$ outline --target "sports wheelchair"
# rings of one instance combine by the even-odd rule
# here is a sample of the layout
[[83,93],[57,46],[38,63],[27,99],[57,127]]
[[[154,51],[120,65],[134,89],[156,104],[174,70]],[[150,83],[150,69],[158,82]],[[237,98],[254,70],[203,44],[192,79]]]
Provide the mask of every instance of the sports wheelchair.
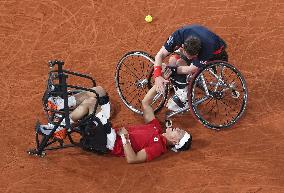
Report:
[[[74,126],[70,126],[70,120],[69,115],[72,110],[68,106],[68,96],[73,95],[79,93],[83,91],[87,91],[95,93],[97,99],[100,97],[93,89],[89,89],[82,86],[78,86],[72,85],[67,84],[67,80],[69,76],[77,77],[82,78],[86,80],[92,84],[92,88],[96,86],[96,81],[92,77],[88,75],[70,71],[63,69],[64,61],[55,60],[53,61],[49,61],[48,64],[50,69],[48,75],[47,86],[42,99],[43,108],[47,117],[48,123],[54,124],[54,127],[48,135],[42,135],[39,129],[40,122],[38,120],[35,127],[36,148],[28,150],[27,153],[30,155],[34,155],[42,157],[46,155],[45,150],[54,150],[71,147],[77,146],[82,147],[81,139],[83,135],[87,135],[89,131],[86,130],[87,124],[91,121],[96,121],[99,126],[101,124],[100,120],[94,115],[97,109],[99,104],[98,99],[96,102],[93,113],[86,116],[81,120]],[[53,137],[53,135],[56,130],[61,124],[65,118],[65,126],[63,127],[67,129],[67,138],[71,143],[65,144],[63,140],[59,140]],[[48,104],[48,97],[61,97],[64,101],[64,110],[56,110],[51,108]],[[75,134],[75,140],[73,133],[77,133],[81,138],[79,142]]]
[[[188,87],[188,106],[182,107],[175,111],[167,112],[166,117],[166,126],[170,126],[172,123],[171,117],[178,114],[190,111],[194,117],[198,119],[205,127],[212,129],[218,130],[229,127],[236,123],[242,116],[246,108],[248,97],[248,92],[245,80],[240,71],[230,64],[224,61],[210,61],[203,68],[198,70],[194,75],[187,75],[186,80],[187,81],[181,82],[174,77],[170,77],[170,84],[167,84],[164,94],[157,94],[154,98],[152,104],[155,113],[161,110],[173,92],[172,91],[176,84],[183,85]],[[142,51],[132,51],[125,54],[119,61],[116,68],[115,81],[118,94],[121,99],[128,109],[138,114],[143,114],[141,103],[142,99],[154,83],[153,73],[154,57],[147,53]]]

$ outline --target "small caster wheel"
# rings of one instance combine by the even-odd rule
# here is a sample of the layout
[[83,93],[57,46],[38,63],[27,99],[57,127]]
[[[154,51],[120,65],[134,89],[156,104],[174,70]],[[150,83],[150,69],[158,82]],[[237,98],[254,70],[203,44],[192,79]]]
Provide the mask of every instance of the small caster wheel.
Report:
[[44,153],[43,151],[39,156],[42,158],[44,158],[46,155],[45,151]]
[[28,155],[35,155],[36,154],[36,150],[32,149],[31,149],[27,151]]

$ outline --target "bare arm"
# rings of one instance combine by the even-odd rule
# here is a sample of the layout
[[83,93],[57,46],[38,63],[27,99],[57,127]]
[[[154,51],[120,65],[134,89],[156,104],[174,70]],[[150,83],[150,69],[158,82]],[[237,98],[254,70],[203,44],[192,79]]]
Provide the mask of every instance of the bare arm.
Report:
[[[151,105],[156,95],[157,97],[156,85],[154,85],[147,93],[142,101],[143,115],[145,123],[149,123],[151,121],[155,118],[154,111]],[[172,72],[169,68],[165,68],[164,72],[163,73],[163,78],[166,80],[168,80],[172,73]]]
[[155,118],[154,111],[151,105],[151,104],[153,100],[153,99],[157,93],[155,84],[147,93],[142,101],[143,115],[145,123],[147,123],[151,121]]
[[146,162],[147,156],[145,149],[140,150],[139,152],[135,153],[130,143],[126,143],[128,144],[123,145],[125,156],[128,164],[129,162],[130,164],[137,163],[141,163]]
[[193,65],[189,65],[191,66],[181,66],[177,67],[177,73],[180,74],[194,74],[198,69],[199,68]]
[[[163,59],[170,54],[165,48],[164,46],[163,46],[156,55],[155,58],[154,68],[156,66],[161,66],[162,64]],[[168,81],[163,78],[162,76],[159,76],[155,78],[155,82],[156,88],[157,91],[163,93],[164,91],[164,84],[168,82]]]
[[129,139],[128,131],[123,127],[118,131],[118,135],[120,135],[123,141],[123,137],[125,141],[126,142],[123,142],[123,146],[125,157],[128,163],[132,163],[130,164],[137,163],[142,163],[146,161],[147,157],[147,155],[145,149],[140,150],[139,152],[135,153],[131,145],[131,143]]
[[167,56],[171,53],[167,51],[164,46],[163,46],[156,55],[155,57],[155,61],[154,66],[161,66],[162,64],[163,59],[167,57]]

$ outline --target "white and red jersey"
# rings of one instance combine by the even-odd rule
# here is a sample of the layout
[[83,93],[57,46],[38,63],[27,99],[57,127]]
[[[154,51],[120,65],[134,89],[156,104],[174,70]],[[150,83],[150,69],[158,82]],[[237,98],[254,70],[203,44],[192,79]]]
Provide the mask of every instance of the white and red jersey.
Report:
[[[166,143],[166,139],[162,134],[162,128],[158,120],[157,119],[153,119],[152,121],[147,124],[132,126],[126,127],[128,131],[129,135],[130,142],[133,149],[136,153],[143,149],[145,149],[147,156],[147,161],[149,161],[159,156],[167,151]],[[111,152],[112,155],[119,156],[124,156],[124,152],[123,148],[122,141],[119,135],[117,135],[115,143],[113,148]],[[116,131],[119,129],[115,129]]]

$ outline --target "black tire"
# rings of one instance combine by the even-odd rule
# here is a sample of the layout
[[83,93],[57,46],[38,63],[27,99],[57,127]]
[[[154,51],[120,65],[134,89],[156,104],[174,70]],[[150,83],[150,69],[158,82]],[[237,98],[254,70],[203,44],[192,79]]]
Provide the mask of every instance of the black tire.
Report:
[[[195,74],[195,75],[191,82],[188,94],[189,103],[190,109],[192,113],[202,124],[208,128],[217,130],[230,127],[238,121],[242,116],[246,108],[248,97],[248,92],[246,83],[244,78],[239,71],[232,65],[226,62],[222,61],[213,61],[208,63],[206,67]],[[206,95],[206,90],[203,83],[206,85],[208,91]],[[204,81],[202,84],[202,78]],[[219,77],[219,80],[216,78]]]
[[[127,107],[132,111],[139,114],[143,115],[142,108],[142,103],[141,105],[142,100],[146,94],[152,87],[154,83],[154,79],[152,78],[154,61],[154,57],[145,52],[141,51],[132,51],[125,54],[119,61],[116,68],[115,79],[116,88],[120,98]],[[153,105],[154,113],[157,113],[163,107],[167,97],[168,89],[166,89],[165,94],[158,98],[158,99]]]

